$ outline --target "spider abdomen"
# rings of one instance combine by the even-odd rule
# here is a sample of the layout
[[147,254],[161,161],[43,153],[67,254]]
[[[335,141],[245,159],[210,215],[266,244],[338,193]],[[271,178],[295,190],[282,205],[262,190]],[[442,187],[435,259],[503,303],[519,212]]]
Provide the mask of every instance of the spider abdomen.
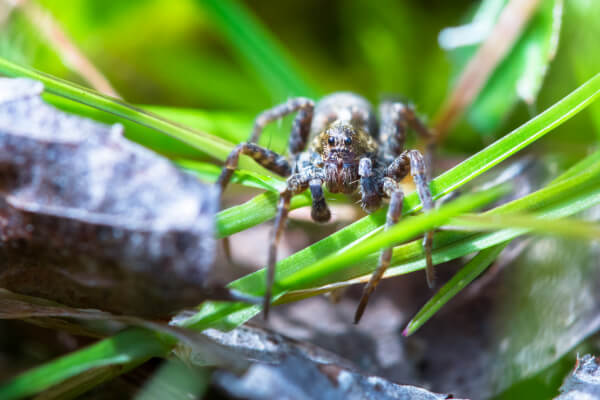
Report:
[[372,105],[364,98],[356,94],[349,92],[337,92],[324,97],[316,103],[310,131],[313,138],[317,136],[327,128],[330,124],[336,120],[343,120],[352,123],[369,135],[375,135],[377,131],[377,120]]

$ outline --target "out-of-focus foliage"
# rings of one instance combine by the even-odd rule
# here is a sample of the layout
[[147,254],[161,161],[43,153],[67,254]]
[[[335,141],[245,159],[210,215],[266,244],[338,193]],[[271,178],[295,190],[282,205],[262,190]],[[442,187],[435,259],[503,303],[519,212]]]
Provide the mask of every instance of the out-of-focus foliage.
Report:
[[[518,100],[524,101],[535,111],[536,99],[549,65],[556,53],[562,20],[563,0],[547,0],[542,1],[537,11],[514,46],[491,76],[471,107],[468,113],[468,119],[481,133],[489,135],[496,131],[499,125]],[[440,35],[440,44],[447,49],[453,61],[456,74],[460,73],[478,49],[480,44],[494,27],[509,0],[487,0],[481,2],[472,19],[466,24],[456,28],[445,29]]]

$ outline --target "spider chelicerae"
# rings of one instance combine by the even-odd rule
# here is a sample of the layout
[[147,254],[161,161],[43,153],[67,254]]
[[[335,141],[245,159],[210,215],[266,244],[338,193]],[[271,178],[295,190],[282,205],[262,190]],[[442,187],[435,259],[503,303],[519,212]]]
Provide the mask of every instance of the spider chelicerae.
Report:
[[[379,106],[380,120],[378,124],[373,108],[367,100],[355,94],[342,92],[329,95],[317,102],[307,98],[293,98],[282,104],[261,113],[255,120],[250,140],[235,147],[226,160],[226,164],[217,182],[223,192],[238,164],[239,154],[245,154],[270,171],[287,178],[286,189],[280,193],[276,217],[270,240],[267,269],[267,278],[263,309],[266,318],[269,309],[276,262],[276,249],[288,215],[291,197],[309,189],[312,197],[311,217],[318,222],[326,222],[332,216],[324,196],[323,185],[332,193],[359,194],[362,208],[369,213],[379,208],[384,198],[389,199],[385,230],[396,223],[401,216],[403,197],[400,181],[410,173],[415,184],[424,212],[434,207],[429,187],[428,163],[418,150],[403,150],[406,134],[409,127],[432,144],[434,135],[417,116],[412,108],[402,102],[386,101]],[[297,111],[292,128],[289,144],[289,160],[277,153],[256,144],[263,129],[267,124]],[[389,248],[382,251],[377,268],[364,288],[355,316],[355,324],[360,320],[370,296],[389,265],[393,249]],[[423,244],[426,256],[426,275],[429,286],[433,286],[435,278],[431,255],[433,232],[427,232]]]

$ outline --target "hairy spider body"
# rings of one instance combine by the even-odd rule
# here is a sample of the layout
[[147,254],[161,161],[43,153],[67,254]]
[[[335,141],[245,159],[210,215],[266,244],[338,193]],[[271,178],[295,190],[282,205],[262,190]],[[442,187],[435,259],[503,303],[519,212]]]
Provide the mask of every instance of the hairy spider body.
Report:
[[[323,185],[332,193],[359,194],[362,208],[369,213],[379,208],[384,198],[390,199],[385,229],[396,223],[401,216],[403,197],[400,181],[411,173],[425,212],[434,206],[429,189],[427,162],[417,150],[404,151],[404,142],[407,129],[411,128],[431,142],[434,136],[417,117],[411,108],[401,102],[384,102],[379,106],[380,121],[379,125],[370,102],[355,94],[343,92],[326,96],[316,104],[308,98],[295,98],[260,114],[256,119],[250,140],[237,146],[230,154],[217,183],[223,192],[238,164],[239,154],[248,155],[264,167],[282,176],[288,177],[286,189],[281,192],[275,222],[270,241],[266,290],[264,304],[264,315],[268,314],[276,260],[276,249],[288,214],[291,197],[310,189],[312,200],[311,217],[318,222],[327,222],[332,215],[324,198]],[[266,124],[294,112],[298,112],[292,127],[289,145],[291,163],[284,157],[255,143]],[[385,249],[381,254],[378,267],[365,287],[355,317],[355,322],[359,321],[370,296],[389,265],[393,249]],[[434,276],[431,255],[432,233],[428,232],[423,239],[427,263],[426,275],[429,285],[433,286]]]

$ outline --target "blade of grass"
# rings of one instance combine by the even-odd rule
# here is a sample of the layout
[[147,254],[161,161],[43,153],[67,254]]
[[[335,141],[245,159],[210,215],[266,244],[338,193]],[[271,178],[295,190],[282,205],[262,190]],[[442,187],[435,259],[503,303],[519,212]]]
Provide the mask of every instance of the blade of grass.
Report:
[[249,62],[262,78],[266,87],[278,102],[288,97],[301,95],[305,96],[316,97],[319,93],[301,77],[295,65],[291,62],[290,58],[283,48],[276,40],[242,4],[234,0],[197,0],[204,10],[210,13],[212,19],[219,27],[242,57]]
[[553,184],[557,184],[557,183],[570,178],[574,176],[579,174],[584,171],[593,168],[600,160],[600,150],[596,150],[596,151],[587,156],[569,168],[569,169],[553,180]]
[[507,245],[509,243],[504,243],[486,249],[482,251],[471,260],[459,271],[428,301],[408,324],[403,332],[404,336],[412,335],[444,305],[453,297],[471,282],[488,268]]
[[[69,104],[62,101],[57,101],[60,108],[90,116],[96,119],[107,120],[96,112],[92,116],[86,109],[90,107],[115,116],[126,122],[130,132],[126,135],[143,144],[148,145],[160,152],[164,149],[156,148],[158,144],[169,144],[173,147],[172,142],[157,139],[154,133],[159,132],[188,146],[179,146],[178,151],[183,151],[187,154],[194,148],[198,155],[207,155],[217,160],[224,161],[235,145],[227,140],[175,122],[156,114],[128,104],[117,99],[111,98],[79,85],[62,80],[31,68],[12,63],[0,57],[0,75],[12,77],[25,77],[43,82],[46,92],[55,97],[48,100],[56,100],[56,96],[69,100],[73,104]],[[242,156],[239,165],[241,169],[247,169],[265,175],[266,170],[246,156]],[[164,109],[156,108],[162,112],[168,113]],[[140,132],[139,127],[147,128]],[[190,121],[189,114],[185,121]],[[169,115],[177,114],[171,111]],[[153,135],[153,140],[147,137]],[[224,124],[219,124],[222,129]]]
[[210,370],[207,368],[191,368],[179,360],[173,359],[165,362],[153,376],[135,396],[135,400],[176,399],[202,399],[204,394],[208,388],[210,381]]
[[[231,182],[250,187],[258,188],[277,193],[285,189],[285,183],[283,179],[261,175],[251,171],[245,170],[238,170],[234,172]],[[182,168],[193,173],[200,179],[205,182],[215,183],[223,168],[210,163],[200,162],[189,160],[179,160],[175,163]]]
[[102,340],[86,348],[59,358],[34,369],[29,370],[0,386],[0,398],[4,400],[17,399],[33,395],[67,379],[87,371],[100,367],[121,365],[129,369],[134,367],[154,356],[165,356],[171,349],[173,342],[168,340],[156,333],[148,330],[135,328],[124,331],[110,338]]
[[[222,211],[217,215],[221,218],[218,221],[217,237],[222,238],[255,226],[258,220],[265,221],[273,217],[277,204],[279,194],[274,192],[266,192],[253,198],[239,206],[231,207]],[[294,196],[291,201],[290,210],[310,205],[311,199],[309,194],[306,192],[298,196]],[[227,231],[227,234],[222,233]]]
[[478,230],[494,230],[515,227],[526,228],[530,231],[539,234],[555,235],[586,239],[596,239],[600,238],[600,225],[598,224],[580,220],[566,219],[551,221],[542,220],[533,215],[465,215],[451,220],[450,224],[454,226],[466,228],[475,228]]
[[0,74],[11,77],[27,77],[42,82],[47,92],[75,101],[118,116],[175,138],[197,149],[204,154],[208,154],[223,161],[234,146],[230,143],[217,137],[178,124],[151,113],[135,107],[116,99],[111,98],[84,87],[65,81],[28,67],[20,66],[0,57]]

